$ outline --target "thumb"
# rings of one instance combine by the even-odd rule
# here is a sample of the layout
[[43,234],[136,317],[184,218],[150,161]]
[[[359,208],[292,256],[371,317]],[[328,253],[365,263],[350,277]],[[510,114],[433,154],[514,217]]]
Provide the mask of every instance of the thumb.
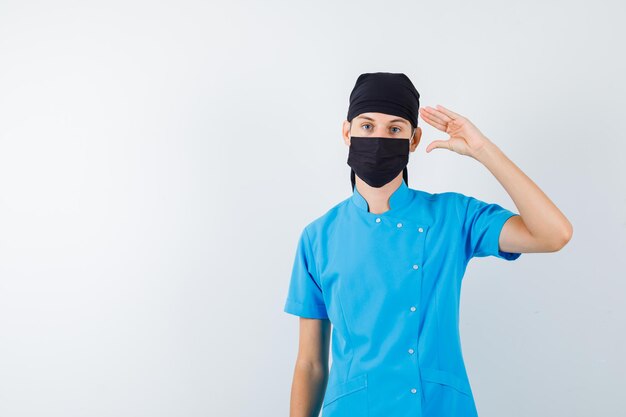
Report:
[[432,142],[431,142],[426,149],[427,153],[436,148],[444,148],[451,151],[451,147],[449,141],[445,140],[436,140]]

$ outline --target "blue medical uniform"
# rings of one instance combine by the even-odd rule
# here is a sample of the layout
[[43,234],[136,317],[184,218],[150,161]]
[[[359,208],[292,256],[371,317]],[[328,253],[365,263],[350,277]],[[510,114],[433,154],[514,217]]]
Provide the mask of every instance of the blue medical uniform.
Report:
[[459,331],[459,306],[462,276],[471,257],[495,256],[507,260],[516,260],[522,254],[500,251],[498,241],[503,225],[514,213],[495,203],[491,204],[457,192],[430,193],[409,188],[404,181],[389,198],[390,210],[380,214],[370,213],[366,199],[355,188],[352,195],[304,227],[299,239],[284,309],[288,313],[303,317],[330,320],[332,324],[332,364],[323,402],[322,417],[477,417],[477,411],[463,359]]

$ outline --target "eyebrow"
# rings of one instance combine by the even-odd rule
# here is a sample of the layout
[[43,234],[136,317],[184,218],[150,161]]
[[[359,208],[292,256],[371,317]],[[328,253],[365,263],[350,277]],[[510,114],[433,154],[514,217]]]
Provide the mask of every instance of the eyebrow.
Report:
[[[406,120],[402,119],[394,119],[392,120],[391,120],[387,123],[401,122],[399,123],[409,124]],[[372,121],[376,121],[374,119],[366,116],[359,116],[356,118],[360,118],[365,119]]]

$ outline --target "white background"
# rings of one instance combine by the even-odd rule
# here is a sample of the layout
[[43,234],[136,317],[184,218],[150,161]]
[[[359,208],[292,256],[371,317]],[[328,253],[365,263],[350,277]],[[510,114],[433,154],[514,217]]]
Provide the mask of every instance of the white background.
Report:
[[[625,304],[626,194],[624,3],[619,1],[436,2],[156,1],[0,1],[0,416],[288,416],[290,386],[297,347],[298,318],[282,311],[299,233],[303,226],[351,194],[347,150],[340,133],[352,87],[361,72],[405,72],[421,94],[421,106],[441,104],[469,118],[556,203],[574,225],[574,237],[560,253],[524,254],[513,263],[491,257],[472,260],[463,281],[461,328],[464,356],[480,417],[620,416],[626,382]],[[426,155],[429,142],[448,137],[420,120],[424,135],[409,164],[409,187],[431,192],[458,191],[517,211],[511,199],[487,169],[474,160],[439,148]]]

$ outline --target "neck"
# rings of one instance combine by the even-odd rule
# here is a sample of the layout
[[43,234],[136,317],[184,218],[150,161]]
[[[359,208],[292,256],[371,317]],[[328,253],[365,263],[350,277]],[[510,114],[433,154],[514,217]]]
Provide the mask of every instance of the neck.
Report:
[[402,183],[403,179],[402,172],[398,176],[388,183],[378,188],[372,187],[357,176],[355,176],[355,186],[359,192],[368,203],[369,212],[375,214],[381,214],[390,209],[389,201],[390,197],[398,188]]

